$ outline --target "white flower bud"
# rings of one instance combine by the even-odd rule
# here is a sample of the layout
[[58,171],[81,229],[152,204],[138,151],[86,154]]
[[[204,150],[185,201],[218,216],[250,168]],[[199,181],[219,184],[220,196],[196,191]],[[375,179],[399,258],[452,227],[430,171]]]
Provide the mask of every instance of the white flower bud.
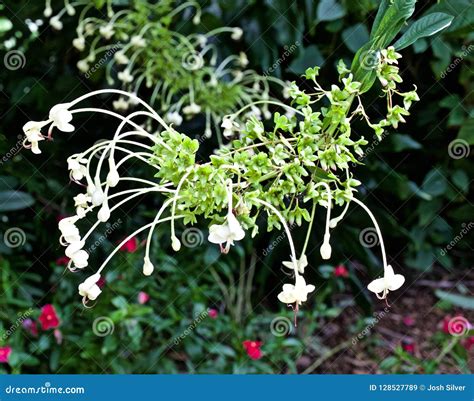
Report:
[[177,237],[175,236],[173,236],[172,239],[172,247],[174,251],[178,252],[181,248],[181,243]]
[[110,217],[110,210],[107,201],[104,201],[97,215],[98,220],[102,222],[107,222]]
[[104,201],[105,195],[104,197],[104,193],[102,190],[100,186],[97,186],[92,194],[92,203],[94,206],[98,206],[101,205]]
[[329,244],[330,234],[325,234],[323,243],[320,249],[320,253],[322,258],[325,260],[327,260],[331,258],[332,249],[330,243]]
[[143,273],[145,276],[149,276],[153,273],[154,269],[154,267],[149,258],[145,256],[144,260],[143,269]]

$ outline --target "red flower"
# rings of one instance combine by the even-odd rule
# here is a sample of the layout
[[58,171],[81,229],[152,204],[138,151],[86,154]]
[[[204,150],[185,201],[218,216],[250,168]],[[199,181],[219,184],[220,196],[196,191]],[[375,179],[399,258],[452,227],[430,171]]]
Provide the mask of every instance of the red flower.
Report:
[[247,354],[251,359],[256,360],[260,359],[263,355],[261,349],[260,349],[263,344],[263,342],[259,341],[254,341],[246,340],[242,342]]
[[59,326],[60,321],[55,309],[53,305],[49,304],[48,304],[43,307],[41,311],[41,315],[39,316],[39,320],[41,324],[42,328],[42,330],[47,330],[51,328],[55,328]]
[[466,350],[470,351],[471,348],[474,344],[474,336],[473,336],[466,338],[463,342],[462,340],[462,344]]
[[336,266],[334,270],[334,276],[336,277],[340,277],[347,278],[349,275],[349,273],[345,266],[341,264],[341,265]]
[[138,241],[136,237],[132,237],[127,241],[120,247],[120,250],[125,252],[132,253],[136,251],[138,247]]
[[0,347],[0,363],[8,363],[10,355],[12,351],[12,349],[10,346],[6,346],[4,347]]
[[402,343],[402,349],[407,352],[411,354],[414,354],[415,350],[415,343],[411,340],[404,340]]
[[56,265],[61,266],[67,266],[70,260],[71,259],[66,256],[61,256],[63,257],[60,257],[55,261]]
[[150,297],[146,292],[141,291],[138,295],[138,303],[143,304],[147,303],[149,301]]
[[218,316],[218,311],[215,309],[209,309],[208,312],[208,316],[213,319],[216,319]]
[[96,283],[98,287],[102,289],[105,285],[106,284],[106,280],[105,277],[101,276],[99,280]]
[[27,319],[22,322],[22,324],[23,328],[28,331],[31,335],[36,336],[38,335],[38,328],[36,322],[35,322],[31,319]]

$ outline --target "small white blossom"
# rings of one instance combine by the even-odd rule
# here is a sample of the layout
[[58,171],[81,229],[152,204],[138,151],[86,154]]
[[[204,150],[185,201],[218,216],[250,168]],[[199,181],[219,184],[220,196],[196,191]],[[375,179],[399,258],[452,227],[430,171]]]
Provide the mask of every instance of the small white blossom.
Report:
[[123,51],[117,51],[114,55],[114,59],[117,63],[118,64],[122,65],[124,64],[128,64],[129,60],[129,59],[125,54]]
[[78,38],[73,39],[73,45],[77,50],[82,51],[85,49],[85,40],[83,36],[79,36]]
[[112,104],[115,110],[120,111],[126,111],[129,107],[129,102],[123,97],[119,97],[119,99],[115,100]]
[[172,111],[174,112],[168,112],[166,115],[166,119],[168,122],[176,125],[179,126],[181,125],[183,121],[183,117],[176,111]]
[[[43,122],[30,121],[23,126],[23,130],[26,137],[22,144],[26,147],[30,146],[33,153],[37,154],[41,153],[38,142],[45,139],[41,133],[40,129],[44,126]],[[29,143],[29,145],[26,144]]]
[[63,26],[63,24],[59,18],[58,16],[55,16],[50,19],[50,24],[54,29],[58,30],[62,30]]
[[227,216],[226,222],[221,225],[211,225],[209,229],[209,233],[208,240],[212,243],[219,244],[221,249],[221,253],[228,253],[231,245],[234,245],[234,241],[238,241],[243,239],[245,237],[245,233],[237,219],[231,211],[230,211]]
[[154,269],[154,267],[152,263],[148,257],[145,257],[144,260],[143,269],[143,273],[145,276],[149,276],[153,273]]
[[184,114],[187,115],[194,115],[200,113],[201,109],[201,107],[195,103],[194,102],[186,106],[182,109]]
[[87,278],[83,283],[81,283],[78,287],[79,294],[86,299],[92,300],[96,300],[101,293],[102,292],[100,288],[97,284],[101,277],[99,273],[97,273]]
[[379,299],[385,299],[389,291],[394,291],[400,288],[404,284],[405,280],[404,276],[400,274],[395,274],[393,269],[391,265],[387,265],[384,273],[384,277],[380,278],[374,280],[367,286],[368,290],[375,293]]
[[144,47],[146,46],[146,42],[144,38],[143,37],[138,35],[134,35],[133,37],[132,35],[130,42],[132,46],[139,47]]
[[106,39],[108,40],[109,39],[113,36],[115,32],[112,24],[108,24],[101,26],[99,29],[100,34]]
[[85,73],[89,71],[90,67],[88,62],[86,61],[88,60],[79,60],[76,65],[80,72],[81,72]]
[[128,69],[125,69],[125,70],[118,73],[117,75],[118,79],[124,83],[129,83],[133,82],[133,75],[131,75]]
[[[308,263],[306,255],[302,255],[298,261],[296,261],[296,270],[303,275],[305,267],[308,266]],[[282,262],[283,265],[284,266],[294,271],[295,269],[295,263],[292,261],[286,261]]]
[[240,52],[239,57],[239,63],[242,67],[246,67],[249,63],[249,61],[245,53],[244,52]]
[[71,158],[67,161],[68,165],[68,169],[70,172],[70,178],[76,181],[80,181],[86,174],[87,176],[87,167],[83,164],[87,163],[87,159],[77,159]]
[[315,285],[307,285],[303,277],[299,275],[296,276],[295,285],[289,284],[283,284],[283,291],[278,295],[278,299],[282,302],[286,304],[291,304],[296,303],[296,306],[300,305],[303,302],[307,302],[307,295],[315,290]]
[[232,33],[231,36],[232,39],[238,41],[236,40],[240,40],[243,34],[243,30],[241,28],[237,27],[235,28],[234,28]]
[[61,131],[66,132],[70,132],[74,131],[74,126],[69,122],[73,119],[72,113],[68,110],[69,104],[65,103],[63,104],[58,104],[51,108],[49,115],[49,118],[53,120],[52,127],[55,126]]

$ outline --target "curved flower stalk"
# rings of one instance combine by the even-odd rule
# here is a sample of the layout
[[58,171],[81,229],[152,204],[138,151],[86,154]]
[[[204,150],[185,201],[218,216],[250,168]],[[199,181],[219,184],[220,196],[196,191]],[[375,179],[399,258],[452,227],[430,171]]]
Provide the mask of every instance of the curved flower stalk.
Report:
[[[117,11],[108,3],[108,19],[91,17],[93,6],[86,4],[80,15],[73,44],[78,51],[89,53],[77,63],[78,69],[87,76],[102,66],[106,64],[106,77],[111,86],[118,80],[122,89],[134,93],[151,92],[150,104],[165,114],[163,119],[177,127],[185,120],[200,115],[204,116],[206,123],[204,137],[210,137],[215,129],[221,141],[221,134],[230,139],[238,130],[240,120],[234,119],[231,126],[222,121],[222,117],[233,113],[245,104],[250,104],[262,99],[270,99],[270,82],[284,87],[288,85],[279,79],[259,75],[255,71],[246,69],[248,60],[244,53],[236,54],[223,58],[214,42],[219,35],[228,35],[237,42],[244,35],[240,27],[221,27],[206,33],[196,33],[186,36],[172,29],[173,23],[180,15],[190,11],[194,13],[192,23],[199,24],[201,9],[196,1],[188,1],[181,4],[175,1],[168,0],[153,4],[147,1],[135,2],[134,8]],[[267,104],[255,105],[245,111],[244,119],[251,115],[259,118],[268,119],[272,117]],[[117,111],[124,112],[135,106],[133,99],[121,96],[113,104]],[[71,8],[84,3],[67,3],[64,8],[51,18],[50,22],[57,29],[61,29],[57,21]]]
[[[330,231],[341,221],[351,202],[355,202],[366,210],[374,224],[380,239],[384,276],[369,284],[368,289],[382,299],[386,299],[388,292],[398,289],[404,282],[403,276],[396,274],[388,263],[380,230],[372,213],[355,195],[359,182],[353,178],[350,167],[360,162],[355,156],[363,154],[362,147],[368,143],[363,137],[358,137],[351,131],[351,121],[356,117],[364,119],[377,135],[387,126],[397,127],[408,112],[407,105],[394,105],[394,93],[406,100],[407,94],[399,91],[395,84],[401,80],[391,67],[387,75],[381,67],[380,82],[391,90],[383,91],[387,97],[387,116],[376,124],[370,120],[363,106],[359,84],[349,71],[341,61],[338,67],[341,82],[325,90],[317,80],[318,68],[309,68],[304,75],[313,88],[309,94],[293,83],[287,92],[292,101],[286,104],[267,99],[248,104],[224,119],[224,129],[234,131],[239,136],[227,146],[219,148],[208,162],[196,162],[199,141],[178,132],[147,104],[134,94],[118,90],[95,91],[69,103],[53,106],[47,121],[25,123],[25,145],[35,153],[40,153],[39,142],[51,138],[55,130],[66,132],[74,130],[74,114],[87,112],[102,113],[115,117],[119,122],[112,138],[68,158],[71,179],[84,187],[85,191],[74,198],[76,215],[60,221],[61,242],[66,248],[65,253],[71,260],[68,266],[72,271],[83,270],[89,265],[89,254],[84,248],[89,236],[100,224],[108,221],[116,209],[135,197],[149,193],[163,198],[163,203],[154,220],[135,231],[129,237],[148,231],[142,272],[148,276],[155,271],[150,253],[151,240],[156,225],[170,221],[170,235],[173,249],[179,252],[181,245],[175,233],[175,221],[181,219],[185,225],[196,223],[199,216],[209,220],[209,242],[218,244],[223,253],[228,253],[233,245],[248,234],[252,237],[258,234],[257,217],[267,215],[267,230],[284,229],[290,248],[290,260],[282,264],[291,270],[295,282],[284,284],[278,298],[281,302],[291,305],[296,313],[316,287],[306,283],[304,275],[308,264],[306,254],[316,210],[321,206],[325,211],[326,223],[320,251],[323,260],[331,257]],[[80,108],[79,103],[91,96],[105,93],[117,94],[130,99],[142,109],[123,116],[106,109]],[[105,268],[124,241],[106,259],[95,273],[80,285],[78,289],[85,302],[95,300],[102,292],[96,283]],[[281,108],[287,115],[274,111],[272,127],[268,128],[254,116],[248,117],[244,125],[237,125],[236,118],[253,107],[261,104],[274,108]],[[155,168],[155,180],[124,176],[120,167],[132,158]],[[309,222],[306,240],[300,251],[293,241],[290,226],[294,223],[301,225],[304,221]],[[82,219],[96,212],[96,221],[83,236],[78,226]],[[136,119],[149,118],[157,127],[152,131],[137,124]],[[389,48],[379,63],[391,63],[399,57]],[[123,181],[138,183],[139,187],[115,192]],[[344,209],[339,216],[331,218],[333,209],[341,205]],[[316,108],[324,98],[328,103],[327,107]],[[48,127],[48,135],[41,133]]]

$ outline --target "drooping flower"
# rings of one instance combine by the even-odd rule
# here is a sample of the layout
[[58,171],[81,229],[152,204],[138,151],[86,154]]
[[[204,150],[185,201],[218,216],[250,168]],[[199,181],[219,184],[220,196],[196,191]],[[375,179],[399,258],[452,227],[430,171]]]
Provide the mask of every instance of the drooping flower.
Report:
[[66,217],[59,221],[58,227],[62,235],[62,239],[68,244],[75,242],[77,242],[81,239],[79,230],[76,226],[75,223],[79,220],[79,216],[72,216],[70,217]]
[[315,290],[315,286],[311,284],[307,285],[304,278],[298,274],[295,279],[295,284],[283,284],[283,291],[278,295],[278,299],[282,302],[286,304],[291,304],[295,303],[297,308],[303,302],[307,302],[307,295]]
[[47,304],[41,309],[41,313],[38,319],[40,321],[42,330],[47,330],[53,328],[55,328],[59,326],[60,322],[59,318],[53,305],[49,304]]
[[149,301],[150,297],[148,293],[141,291],[140,291],[137,298],[139,304],[145,304]]
[[10,356],[12,352],[12,348],[9,346],[3,346],[5,347],[0,347],[0,363],[8,363],[9,361]]
[[75,38],[72,43],[75,48],[80,51],[84,51],[85,47],[85,40],[83,36],[78,36],[80,37]]
[[296,269],[299,273],[303,274],[306,266],[308,266],[307,256],[304,253],[296,263],[296,266],[294,262],[292,261],[286,261],[282,262],[283,266],[284,266],[294,271],[296,267]]
[[149,276],[153,273],[154,269],[154,266],[149,258],[150,257],[145,257],[144,260],[142,271],[145,276]]
[[125,69],[125,70],[118,73],[117,75],[118,79],[124,83],[129,83],[133,82],[134,77],[131,75],[129,70],[127,69]]
[[129,106],[129,102],[123,97],[119,97],[119,99],[115,100],[112,104],[115,110],[120,111],[124,111],[128,110]]
[[101,294],[102,290],[100,288],[97,284],[101,277],[99,273],[97,273],[87,278],[83,283],[81,283],[78,287],[79,294],[84,297],[84,302],[88,299],[93,301],[97,299],[97,297]]
[[75,268],[82,269],[87,267],[89,255],[88,252],[82,249],[85,245],[84,241],[76,241],[69,244],[65,251],[65,255],[71,259],[73,264]]
[[142,36],[138,35],[135,35],[131,37],[130,43],[132,46],[139,47],[144,47],[146,46],[146,42],[144,38]]
[[343,264],[336,266],[334,269],[334,276],[337,277],[341,277],[345,278],[349,277],[349,273],[347,269]]
[[404,275],[399,274],[395,274],[391,265],[387,265],[384,272],[384,277],[373,280],[367,287],[369,291],[374,292],[379,299],[385,299],[390,291],[394,291],[398,289],[402,286],[405,281]]
[[242,240],[245,236],[245,232],[242,228],[236,217],[234,215],[232,211],[230,211],[227,216],[225,224],[219,225],[215,224],[210,226],[208,240],[212,243],[219,244],[221,249],[221,253],[228,253],[231,245],[234,245],[234,241]]
[[64,103],[62,104],[58,104],[52,107],[49,114],[49,118],[53,121],[50,130],[54,127],[56,127],[61,131],[66,132],[70,132],[74,131],[74,126],[70,123],[73,118],[72,114],[69,110],[70,104],[68,103]]
[[123,244],[120,248],[120,250],[125,252],[132,253],[133,253],[137,250],[138,246],[138,241],[136,237],[132,237]]
[[239,27],[235,27],[232,32],[231,37],[234,40],[240,40],[243,34],[243,30]]
[[172,112],[167,113],[165,118],[167,122],[180,126],[181,125],[183,121],[183,117],[176,111]]
[[106,39],[108,40],[109,39],[113,36],[115,32],[112,24],[108,24],[101,26],[99,29],[100,34]]
[[121,65],[128,64],[129,60],[129,58],[121,51],[117,51],[114,55],[114,59],[117,63]]
[[323,243],[320,248],[320,252],[322,259],[327,260],[331,258],[332,249],[329,240],[330,240],[330,236],[327,232],[324,237]]
[[261,352],[261,347],[263,344],[263,342],[259,341],[244,340],[242,344],[247,354],[251,359],[256,360],[260,359],[263,355],[262,350]]
[[38,142],[45,139],[40,130],[45,124],[42,122],[30,121],[23,126],[23,130],[26,137],[23,143],[23,146],[31,148],[31,151],[36,154],[40,154],[41,152]]
[[182,108],[184,114],[190,116],[198,114],[201,112],[201,106],[197,105],[196,103],[192,102],[192,103]]

